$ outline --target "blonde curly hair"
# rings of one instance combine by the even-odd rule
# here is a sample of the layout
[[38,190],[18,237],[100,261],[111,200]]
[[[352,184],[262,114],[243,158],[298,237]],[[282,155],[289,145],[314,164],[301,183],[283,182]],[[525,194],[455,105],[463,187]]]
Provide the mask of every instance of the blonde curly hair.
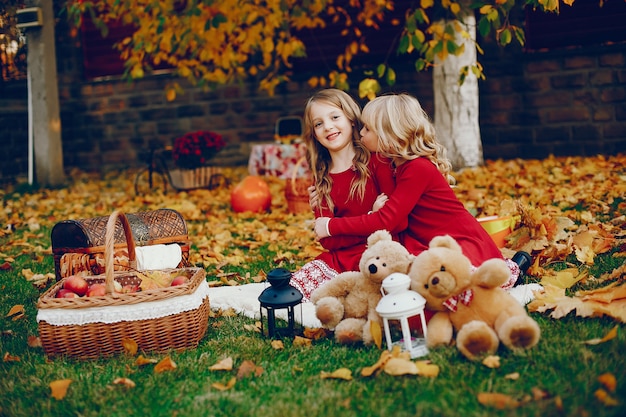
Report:
[[315,186],[319,196],[319,203],[320,207],[324,204],[332,211],[335,206],[329,194],[332,187],[332,180],[329,174],[331,162],[331,158],[327,149],[321,145],[315,137],[311,113],[311,107],[313,103],[320,102],[334,106],[341,110],[352,124],[352,142],[355,152],[353,166],[357,173],[357,178],[352,182],[347,200],[356,196],[362,200],[367,182],[370,176],[368,165],[370,157],[370,153],[361,142],[359,133],[362,125],[360,120],[361,109],[357,102],[347,93],[338,89],[329,88],[318,91],[309,98],[306,104],[304,112],[304,123],[303,138],[307,147],[307,160],[312,171]]
[[455,178],[451,175],[452,167],[450,162],[446,155],[446,148],[437,141],[434,126],[416,98],[408,94],[400,93],[379,96],[366,104],[362,112],[361,119],[364,125],[378,136],[379,153],[390,158],[397,166],[405,161],[423,157],[432,162],[451,185],[455,183]]

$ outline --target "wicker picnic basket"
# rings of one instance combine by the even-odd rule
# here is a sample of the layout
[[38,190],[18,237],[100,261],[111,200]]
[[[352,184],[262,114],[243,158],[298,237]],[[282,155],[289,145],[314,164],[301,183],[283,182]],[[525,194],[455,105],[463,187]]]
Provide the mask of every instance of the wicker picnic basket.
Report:
[[[57,291],[62,288],[67,277],[57,282],[40,297],[37,304],[38,310],[37,318],[40,338],[45,352],[51,356],[64,355],[85,359],[90,359],[109,356],[123,352],[122,340],[126,338],[134,340],[142,351],[162,352],[196,347],[208,328],[209,306],[208,286],[204,269],[189,267],[159,271],[179,275],[186,275],[190,280],[184,285],[151,289],[130,293],[116,293],[114,280],[123,285],[140,285],[143,277],[151,272],[133,270],[136,264],[134,243],[130,226],[126,217],[121,211],[115,211],[109,218],[106,226],[105,247],[105,274],[83,277],[91,284],[98,282],[106,284],[106,295],[75,298],[55,298]],[[114,236],[117,219],[121,222],[126,238],[130,264],[129,271],[113,271]]]
[[297,177],[300,165],[305,161],[305,157],[299,159],[294,167],[291,178],[287,180],[284,192],[288,207],[288,211],[295,214],[299,213],[310,212],[311,208],[309,202],[309,194],[307,189],[312,183],[312,179],[309,177]]

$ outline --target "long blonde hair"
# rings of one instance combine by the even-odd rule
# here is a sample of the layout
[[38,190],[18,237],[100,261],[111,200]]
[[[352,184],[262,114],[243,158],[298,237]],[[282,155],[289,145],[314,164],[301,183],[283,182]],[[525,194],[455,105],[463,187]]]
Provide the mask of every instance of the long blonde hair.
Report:
[[364,125],[378,136],[379,152],[397,163],[422,157],[426,158],[436,166],[449,184],[455,184],[455,179],[451,174],[452,166],[446,155],[446,148],[437,141],[434,126],[416,98],[410,95],[402,93],[379,96],[366,104],[362,113],[362,121]]
[[334,106],[341,110],[352,124],[352,141],[355,152],[353,164],[358,176],[352,182],[347,200],[357,196],[362,199],[364,195],[366,184],[370,175],[368,167],[370,153],[361,142],[359,133],[361,128],[361,108],[353,98],[347,93],[338,89],[329,88],[317,91],[307,101],[304,112],[304,128],[303,137],[307,147],[307,159],[313,174],[314,183],[319,196],[320,207],[324,203],[332,211],[335,206],[329,194],[332,187],[332,180],[329,174],[331,162],[330,154],[326,148],[321,145],[314,135],[311,108],[313,103],[320,102]]

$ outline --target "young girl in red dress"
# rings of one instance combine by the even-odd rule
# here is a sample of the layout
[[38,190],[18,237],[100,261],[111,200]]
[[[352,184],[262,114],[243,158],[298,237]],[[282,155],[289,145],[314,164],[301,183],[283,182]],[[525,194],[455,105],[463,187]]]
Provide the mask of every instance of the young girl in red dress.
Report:
[[[307,158],[313,174],[314,186],[318,193],[318,198],[313,210],[316,217],[337,218],[364,214],[381,206],[395,186],[391,167],[388,161],[375,154],[371,154],[361,142],[359,134],[361,109],[352,97],[344,91],[336,89],[325,89],[317,92],[306,103],[304,114],[304,128],[303,137],[307,147]],[[357,270],[360,258],[366,247],[367,236],[353,236],[343,235],[323,238],[319,241],[326,251],[294,273],[290,283],[302,292],[305,300],[309,299],[310,294],[323,283],[335,277],[339,272]],[[377,199],[380,193],[385,193],[377,204]]]
[[[395,190],[381,209],[375,212],[358,216],[336,218],[318,217],[315,222],[315,231],[318,238],[326,239],[330,236],[367,236],[377,230],[386,229],[393,233],[399,233],[400,241],[411,253],[416,255],[427,249],[429,243],[435,236],[448,234],[456,239],[474,266],[478,266],[488,259],[504,257],[489,235],[456,196],[451,186],[454,182],[451,172],[451,165],[445,154],[445,148],[436,141],[434,127],[416,98],[406,94],[382,95],[367,103],[363,110],[361,119],[364,126],[360,132],[363,144],[370,150],[390,158],[395,175]],[[510,279],[502,288],[509,289],[515,284],[520,274],[519,264],[509,259],[505,259],[511,271]]]

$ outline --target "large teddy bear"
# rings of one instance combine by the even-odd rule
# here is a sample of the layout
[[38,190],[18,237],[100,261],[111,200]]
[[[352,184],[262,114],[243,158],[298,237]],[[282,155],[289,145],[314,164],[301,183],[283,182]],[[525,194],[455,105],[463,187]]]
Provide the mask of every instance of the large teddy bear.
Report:
[[485,355],[495,353],[501,341],[509,349],[528,349],[537,344],[540,337],[540,328],[516,299],[500,287],[509,277],[510,271],[503,259],[489,259],[473,271],[469,260],[462,252],[460,245],[451,237],[447,235],[435,237],[430,243],[428,249],[415,257],[410,269],[411,289],[421,294],[427,301],[426,308],[436,312],[428,323],[426,340],[428,348],[451,344],[456,331],[456,345],[460,352],[470,360],[475,360]]
[[331,280],[326,282],[311,294],[311,301],[315,304],[317,316],[324,328],[334,329],[335,341],[348,344],[362,342],[370,345],[373,341],[370,327],[372,320],[381,325],[381,319],[375,309],[382,296],[381,291],[381,282],[389,275],[394,272],[407,273],[413,257],[404,246],[393,240],[391,234],[385,230],[379,230],[370,235],[367,240],[367,248],[361,256],[359,264],[359,271],[350,271],[341,273]]

